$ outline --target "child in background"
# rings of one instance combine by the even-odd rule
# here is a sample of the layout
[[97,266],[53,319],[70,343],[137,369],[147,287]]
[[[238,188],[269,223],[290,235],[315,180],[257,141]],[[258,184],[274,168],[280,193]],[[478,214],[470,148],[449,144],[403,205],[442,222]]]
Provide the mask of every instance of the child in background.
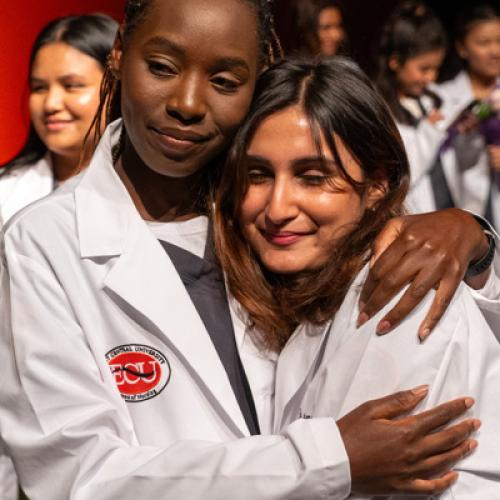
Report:
[[447,42],[444,30],[437,16],[423,2],[410,0],[397,7],[384,27],[380,48],[379,65],[376,81],[379,89],[391,109],[404,142],[409,159],[411,172],[411,186],[406,202],[408,209],[412,212],[428,212],[436,209],[434,190],[433,169],[439,148],[446,136],[444,128],[444,117],[440,109],[442,102],[438,95],[429,88],[430,84],[435,81],[446,52]]
[[450,115],[464,114],[465,118],[460,125],[465,129],[465,133],[457,134],[448,142],[441,155],[442,172],[448,186],[451,197],[448,206],[440,202],[437,207],[455,206],[483,214],[498,227],[500,223],[500,203],[499,188],[493,180],[495,171],[500,170],[500,142],[494,133],[496,120],[495,113],[483,113],[486,107],[494,107],[492,96],[498,91],[500,70],[500,11],[491,5],[481,4],[465,8],[458,17],[456,25],[456,50],[462,61],[464,67],[455,78],[440,85],[437,90],[443,101],[443,112]]

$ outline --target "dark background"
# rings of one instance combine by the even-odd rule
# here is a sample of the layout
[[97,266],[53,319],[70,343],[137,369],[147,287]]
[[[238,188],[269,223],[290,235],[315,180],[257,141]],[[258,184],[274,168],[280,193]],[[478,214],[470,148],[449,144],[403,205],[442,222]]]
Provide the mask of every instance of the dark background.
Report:
[[[345,27],[350,40],[350,53],[368,73],[372,73],[375,65],[378,43],[382,27],[394,8],[401,0],[343,0],[342,5],[345,17]],[[427,2],[441,19],[446,28],[451,32],[456,13],[465,5],[478,3],[478,0],[436,1],[431,0]],[[291,29],[291,11],[290,6],[291,0],[276,0],[276,20],[278,31],[286,48],[292,36]],[[457,66],[451,61],[446,61],[444,68],[444,76],[448,78]]]
[[[39,30],[48,20],[58,16],[79,13],[101,11],[108,13],[120,21],[123,8],[123,0],[0,0],[0,108],[2,115],[0,122],[0,164],[11,158],[23,143],[29,121],[26,108],[27,86],[27,69],[30,47]],[[377,51],[378,39],[382,26],[399,0],[343,0],[346,30],[350,38],[351,54],[368,73],[373,70]],[[275,0],[277,27],[285,46],[293,35],[290,31],[290,7],[292,0]],[[442,19],[446,26],[451,26],[453,18],[461,5],[472,2],[472,0],[459,0],[455,2],[430,0],[430,4]]]

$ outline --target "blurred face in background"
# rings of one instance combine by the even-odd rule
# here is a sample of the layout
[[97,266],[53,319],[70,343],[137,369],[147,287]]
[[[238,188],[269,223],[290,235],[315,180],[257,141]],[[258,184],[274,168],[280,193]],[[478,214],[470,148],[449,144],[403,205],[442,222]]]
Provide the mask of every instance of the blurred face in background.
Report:
[[426,52],[417,56],[408,59],[403,63],[398,60],[396,56],[392,57],[389,62],[390,69],[395,73],[399,92],[401,96],[420,97],[428,85],[436,80],[445,55],[445,49],[437,49],[437,50]]
[[500,19],[483,22],[479,22],[473,26],[468,32],[463,41],[457,44],[457,49],[459,54],[467,63],[469,71],[484,79],[492,79],[500,75]]
[[73,47],[62,42],[55,42],[43,46],[37,53],[31,70],[29,108],[32,123],[39,137],[53,155],[64,157],[75,157],[80,154],[86,133],[89,129],[99,103],[100,86],[103,75],[103,71],[98,61]]
[[345,37],[342,15],[339,9],[334,7],[328,7],[321,10],[318,17],[318,36],[320,44],[320,54],[327,56],[333,56],[338,52],[339,48]]

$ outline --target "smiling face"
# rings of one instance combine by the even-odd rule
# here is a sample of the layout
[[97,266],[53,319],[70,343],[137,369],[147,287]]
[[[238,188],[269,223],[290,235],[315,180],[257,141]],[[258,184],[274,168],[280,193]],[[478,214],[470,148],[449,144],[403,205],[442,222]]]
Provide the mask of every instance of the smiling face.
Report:
[[[240,220],[243,233],[265,267],[276,273],[285,274],[302,272],[320,267],[329,259],[335,242],[349,231],[362,215],[366,207],[375,201],[375,193],[366,195],[362,198],[347,181],[340,176],[333,156],[324,138],[320,141],[325,162],[318,153],[307,118],[299,107],[295,106],[266,117],[258,127],[248,148],[246,161],[250,182],[249,188],[241,207]],[[356,181],[363,181],[362,169],[338,137],[334,136],[339,155],[346,172]]]
[[31,70],[29,107],[32,123],[38,135],[51,153],[62,156],[72,156],[79,155],[87,132],[91,124],[99,103],[99,91],[103,73],[102,68],[96,60],[80,51],[62,42],[57,42],[43,46],[37,53]]
[[490,79],[494,78],[500,75],[500,19],[483,22],[479,22],[470,29],[462,43],[457,43],[457,49],[460,56],[467,61],[468,67],[470,71],[476,74],[481,78]]
[[122,114],[129,139],[142,162],[157,173],[171,177],[184,177],[195,173],[225,148],[248,111],[256,82],[259,50],[256,10],[247,2],[238,0],[164,0],[160,2],[156,0],[125,43],[124,50],[114,50],[114,64],[120,74],[122,94]]
[[408,59],[402,64],[394,56],[389,62],[389,67],[395,74],[400,94],[404,96],[420,97],[429,84],[436,81],[441,66],[445,55],[445,49],[439,49],[430,51]]
[[332,56],[337,54],[339,47],[343,40],[345,35],[343,27],[341,11],[337,8],[333,7],[328,7],[321,10],[318,17],[318,36],[320,43],[320,54],[327,56]]

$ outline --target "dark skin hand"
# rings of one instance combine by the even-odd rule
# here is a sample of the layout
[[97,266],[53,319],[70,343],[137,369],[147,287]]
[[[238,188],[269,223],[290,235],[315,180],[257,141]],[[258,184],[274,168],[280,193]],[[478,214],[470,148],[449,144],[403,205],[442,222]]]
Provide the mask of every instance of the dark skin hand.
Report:
[[[387,313],[377,326],[377,334],[386,334],[407,316],[421,301],[432,287],[437,290],[432,305],[418,331],[419,338],[423,340],[429,335],[444,313],[460,283],[464,278],[469,263],[480,260],[488,251],[488,240],[479,224],[468,212],[453,208],[427,214],[420,214],[394,218],[386,226],[377,239],[370,271],[360,296],[360,312],[358,324],[360,326],[382,309],[402,288],[411,283],[408,289],[393,309]],[[486,283],[490,270],[466,281],[472,288],[480,289]]]
[[480,421],[472,419],[441,429],[445,425],[466,412],[474,403],[471,398],[464,398],[449,402],[422,413],[401,418],[402,415],[414,409],[427,393],[427,386],[409,391],[405,391],[380,399],[365,403],[337,421],[350,462],[352,492],[360,494],[409,494],[430,495],[442,492],[456,481],[458,474],[451,470],[456,463],[475,449],[477,442],[469,437],[480,427]]

